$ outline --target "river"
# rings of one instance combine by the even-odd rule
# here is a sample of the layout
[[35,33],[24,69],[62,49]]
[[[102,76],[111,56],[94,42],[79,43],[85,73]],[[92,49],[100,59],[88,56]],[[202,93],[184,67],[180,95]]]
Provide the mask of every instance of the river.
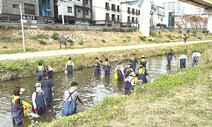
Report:
[[[106,97],[121,94],[123,94],[124,90],[124,83],[118,83],[118,85],[114,85],[113,74],[111,73],[110,77],[105,77],[102,75],[95,77],[93,74],[93,68],[85,68],[87,69],[74,70],[73,75],[68,75],[64,73],[58,73],[54,74],[54,83],[56,88],[56,92],[53,96],[53,107],[47,111],[39,118],[31,120],[30,121],[27,117],[24,121],[24,126],[27,126],[37,121],[51,122],[53,119],[57,118],[60,114],[62,104],[63,94],[64,91],[69,88],[72,81],[75,81],[79,83],[78,90],[80,92],[83,99],[88,105],[88,107],[85,107],[79,104],[78,107],[79,111],[82,111],[96,104]],[[27,101],[31,102],[31,98],[32,94],[35,90],[34,85],[38,79],[35,77],[30,77],[32,78],[27,78],[15,80],[4,82],[0,82],[0,100],[1,104],[0,117],[1,124],[0,126],[5,127],[13,127],[10,110],[10,102],[12,95],[12,91],[15,85],[19,85],[26,89],[21,96]],[[173,58],[171,69],[167,67],[167,63],[166,56],[158,56],[156,57],[152,57],[148,58],[147,69],[149,76],[147,76],[149,82],[153,82],[155,78],[159,75],[164,74],[170,71],[177,69],[177,59]],[[111,63],[112,68],[111,71],[112,73],[118,62],[113,62],[115,63]],[[122,65],[126,65],[130,62],[125,61]],[[188,65],[191,66],[191,60],[189,60]],[[192,55],[188,55],[188,59]],[[176,56],[179,57],[179,55]]]

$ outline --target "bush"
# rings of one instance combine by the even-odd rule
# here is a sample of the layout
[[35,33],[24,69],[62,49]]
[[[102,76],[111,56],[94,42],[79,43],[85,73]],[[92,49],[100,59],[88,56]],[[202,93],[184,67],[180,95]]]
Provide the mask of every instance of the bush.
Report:
[[84,43],[84,41],[80,41],[79,44],[79,45],[83,45]]
[[197,39],[202,39],[202,37],[197,37]]
[[191,36],[195,37],[199,36],[197,34],[192,34]]
[[106,42],[104,39],[100,40],[104,43]]
[[194,34],[196,34],[198,32],[194,30],[194,31],[191,32]]
[[71,43],[68,45],[73,46],[74,45],[74,41],[72,39],[68,39],[67,42]]
[[202,33],[207,34],[210,32],[207,30],[203,30]]
[[147,40],[150,42],[152,42],[154,40],[150,38],[150,39]]
[[139,36],[140,40],[142,41],[146,41],[146,37],[144,36]]
[[48,43],[46,41],[42,40],[38,40],[39,43],[43,45],[46,45]]
[[53,33],[51,37],[53,40],[59,40],[59,34],[57,33]]
[[155,37],[157,36],[157,32],[155,31],[150,31],[150,36]]
[[3,46],[3,48],[9,48],[7,46]]
[[13,41],[14,40],[10,37],[1,37],[1,41],[5,43],[9,43]]

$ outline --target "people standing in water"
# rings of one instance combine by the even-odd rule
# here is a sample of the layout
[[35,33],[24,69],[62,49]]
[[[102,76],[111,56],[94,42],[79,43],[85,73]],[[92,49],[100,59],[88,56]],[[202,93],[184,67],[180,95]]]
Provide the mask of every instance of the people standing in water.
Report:
[[53,82],[50,80],[49,80],[47,75],[45,73],[44,75],[41,81],[40,80],[42,91],[44,92],[44,96],[47,104],[47,107],[50,107],[52,104],[52,92],[54,91],[54,87],[55,87]]
[[187,60],[186,52],[184,50],[180,56],[179,61],[180,68],[186,68]]
[[136,58],[136,54],[133,54],[133,55],[130,60],[131,67],[133,70],[134,72],[136,68],[137,59]]
[[68,74],[72,74],[73,73],[74,65],[73,61],[72,61],[71,57],[69,57],[67,63],[66,61],[65,70],[66,70]]
[[114,73],[117,73],[118,77],[118,81],[123,81],[124,79],[124,68],[122,64],[124,62],[120,61],[117,67],[115,68]]
[[98,60],[98,57],[95,58],[94,71],[94,75],[96,75],[100,74],[101,70],[100,67],[102,63]]
[[48,79],[53,79],[53,69],[50,65],[46,64],[45,64],[44,68],[45,66],[45,72],[47,73],[48,77]]
[[71,87],[67,90],[64,92],[64,98],[62,110],[62,116],[69,116],[75,114],[76,114],[77,110],[77,108],[76,101],[78,100],[81,104],[85,105],[81,98],[79,93],[77,92],[78,84],[77,82],[72,82],[71,85]]
[[107,57],[106,59],[105,57],[105,61],[103,65],[104,74],[106,75],[110,75],[110,68],[111,68],[110,64]]
[[141,65],[146,68],[147,60],[147,59],[143,54],[140,60],[140,65]]
[[39,82],[42,78],[45,72],[45,69],[41,62],[39,62],[37,67],[36,70],[37,75],[38,79]]
[[133,89],[135,85],[135,81],[134,78],[136,77],[136,73],[135,72],[131,72],[129,76],[125,79],[125,94],[129,94],[127,95],[131,94]]
[[130,62],[124,69],[124,73],[125,79],[129,76],[132,71],[133,73],[133,68],[132,70]]
[[167,59],[168,65],[171,65],[171,63],[174,55],[175,59],[176,57],[174,54],[172,49],[167,55]]
[[25,89],[21,88],[18,84],[13,90],[13,95],[11,103],[11,112],[13,123],[13,124],[18,125],[22,126],[21,125],[23,124],[24,112],[22,101],[21,97],[20,96]]
[[143,84],[147,83],[147,78],[146,77],[148,74],[145,67],[142,66],[144,65],[140,65],[137,71],[138,80],[141,80],[142,81],[142,85]]
[[35,92],[33,92],[32,97],[32,106],[33,112],[39,115],[44,113],[46,108],[47,108],[47,104],[45,98],[44,92],[41,88],[41,83],[36,83],[35,86]]

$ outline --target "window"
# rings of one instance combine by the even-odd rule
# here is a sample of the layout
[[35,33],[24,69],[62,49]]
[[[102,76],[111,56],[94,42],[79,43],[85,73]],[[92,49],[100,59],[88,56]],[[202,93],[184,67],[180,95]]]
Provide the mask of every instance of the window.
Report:
[[140,10],[138,10],[138,15],[140,15]]
[[135,23],[134,17],[132,17],[132,23]]
[[117,21],[120,21],[120,17],[121,16],[117,15]]
[[24,4],[24,10],[25,14],[35,14],[35,5],[31,4]]
[[134,16],[135,13],[135,9],[132,9],[132,13]]
[[106,2],[105,5],[105,9],[109,10],[110,8],[109,7],[109,3]]
[[128,7],[128,11],[126,12],[130,13],[130,7]]
[[112,14],[112,21],[115,21],[115,14]]
[[127,20],[129,24],[130,22],[130,17],[129,15],[127,19],[129,20]]
[[79,1],[81,0],[76,0]]
[[106,13],[106,20],[110,20],[109,13]]
[[120,12],[120,6],[117,6],[117,12]]
[[81,13],[81,10],[78,10],[78,13]]
[[15,4],[13,4],[13,8],[19,8],[19,5]]
[[89,16],[89,10],[85,10],[85,15]]
[[139,24],[138,23],[138,19],[137,17],[135,23]]
[[84,3],[88,5],[88,0],[84,0]]
[[115,6],[116,5],[112,4],[112,11],[116,11]]
[[72,13],[72,7],[67,7],[67,9],[68,13]]

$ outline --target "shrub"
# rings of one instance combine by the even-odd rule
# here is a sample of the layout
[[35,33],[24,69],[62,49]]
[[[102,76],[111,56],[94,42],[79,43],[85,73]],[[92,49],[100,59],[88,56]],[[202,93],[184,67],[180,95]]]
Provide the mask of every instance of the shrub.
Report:
[[3,46],[3,48],[9,48],[7,46]]
[[79,45],[83,45],[84,43],[84,41],[80,41],[79,44]]
[[146,41],[146,37],[144,36],[139,36],[140,40],[145,41]]
[[157,36],[157,32],[155,31],[150,31],[150,36],[155,37]]
[[51,37],[53,40],[58,40],[59,38],[59,34],[57,33],[53,33]]
[[197,39],[202,39],[202,37],[197,37]]
[[199,35],[193,34],[190,36],[197,37]]
[[43,45],[46,45],[48,43],[46,41],[42,40],[38,40],[39,43]]
[[71,43],[68,45],[73,46],[74,45],[74,41],[72,39],[68,39],[67,42]]
[[210,32],[207,30],[203,30],[202,33],[207,34]]
[[192,30],[189,30],[185,31],[189,34],[191,31]]
[[193,30],[192,33],[195,34],[198,32],[195,30]]
[[150,39],[147,40],[150,42],[152,42],[154,40],[150,38]]
[[104,43],[106,42],[104,39],[100,40]]
[[5,43],[9,43],[13,41],[14,40],[10,37],[1,37],[1,41]]

